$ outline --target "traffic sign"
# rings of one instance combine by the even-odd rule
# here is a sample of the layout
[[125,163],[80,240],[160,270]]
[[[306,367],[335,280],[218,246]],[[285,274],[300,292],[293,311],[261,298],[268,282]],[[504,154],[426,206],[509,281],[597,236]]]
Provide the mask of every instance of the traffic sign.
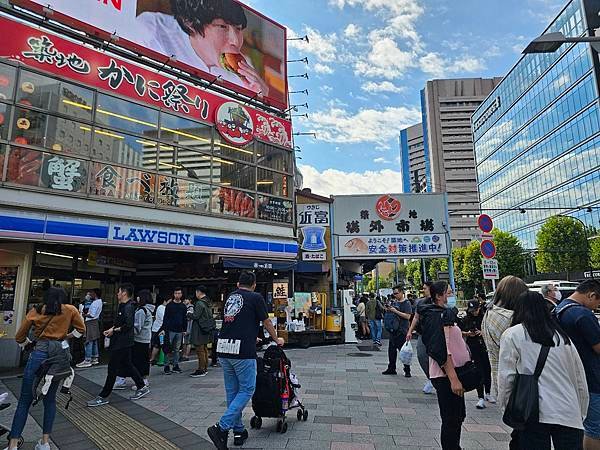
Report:
[[488,239],[486,239],[482,241],[480,245],[480,249],[481,253],[484,258],[489,259],[493,258],[496,254],[496,249],[495,245],[493,241]]
[[484,279],[495,280],[499,279],[499,275],[498,262],[496,259],[482,259],[482,263],[483,277]]
[[492,219],[489,215],[485,214],[481,214],[478,218],[478,225],[480,229],[483,233],[489,233],[493,230],[494,224]]

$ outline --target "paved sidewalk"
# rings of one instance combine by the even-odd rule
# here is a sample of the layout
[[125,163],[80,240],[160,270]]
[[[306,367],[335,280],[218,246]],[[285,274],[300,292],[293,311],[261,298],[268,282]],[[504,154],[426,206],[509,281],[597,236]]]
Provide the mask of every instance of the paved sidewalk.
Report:
[[[302,385],[301,396],[309,412],[308,422],[297,422],[295,409],[289,415],[289,428],[286,434],[276,433],[276,419],[264,419],[262,430],[249,430],[250,437],[244,448],[267,449],[279,448],[344,450],[415,449],[439,449],[440,419],[435,395],[426,395],[421,392],[425,379],[415,359],[412,378],[380,375],[387,365],[386,342],[381,352],[370,351],[370,345],[345,345],[285,350]],[[158,423],[163,418],[162,425],[152,429],[160,434],[176,427],[183,431],[162,437],[172,443],[171,435],[184,435],[188,448],[208,448],[206,428],[218,420],[225,407],[222,373],[220,369],[209,369],[209,375],[203,378],[191,378],[187,376],[196,368],[196,362],[182,363],[184,374],[167,376],[162,374],[161,368],[153,367],[150,381],[151,393],[136,403],[138,411],[130,414],[140,422]],[[500,410],[494,404],[482,411],[475,409],[476,393],[469,393],[467,397],[467,416],[462,436],[462,446],[466,449],[507,449],[510,429],[502,424]],[[75,382],[91,396],[93,389],[103,383],[106,370],[103,366],[77,371],[82,378]],[[130,391],[114,391],[112,405],[127,415],[131,402],[122,398],[130,395]],[[122,446],[113,444],[110,448],[134,449],[144,448],[133,442],[123,442]],[[248,425],[253,411],[249,407],[244,413],[244,422]],[[99,416],[97,420],[113,420]],[[112,410],[107,408],[105,411],[109,416]]]

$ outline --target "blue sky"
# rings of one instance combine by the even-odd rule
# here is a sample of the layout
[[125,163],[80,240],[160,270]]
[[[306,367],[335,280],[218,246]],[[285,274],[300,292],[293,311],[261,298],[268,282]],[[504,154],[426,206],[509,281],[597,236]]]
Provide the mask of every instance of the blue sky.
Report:
[[295,144],[301,147],[299,165],[304,177],[304,185],[322,195],[354,193],[401,192],[398,140],[399,130],[420,121],[419,91],[428,79],[502,76],[513,66],[527,42],[540,34],[567,1],[552,0],[246,0],[251,6],[288,27],[290,35],[302,36],[308,34],[311,43],[289,42],[289,59],[308,57],[311,64],[289,63],[289,75],[301,74],[308,70],[310,79],[290,79],[290,90],[309,89],[309,96],[292,94],[292,103],[309,103],[309,119],[294,118],[295,131],[317,132],[317,139],[297,136]]

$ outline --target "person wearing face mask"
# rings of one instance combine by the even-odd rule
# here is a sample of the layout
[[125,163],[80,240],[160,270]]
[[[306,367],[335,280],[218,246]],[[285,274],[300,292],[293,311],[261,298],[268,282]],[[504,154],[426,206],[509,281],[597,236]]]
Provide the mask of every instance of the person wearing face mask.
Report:
[[99,351],[98,342],[101,336],[100,333],[99,320],[103,306],[103,302],[101,298],[101,291],[98,289],[94,289],[87,292],[85,300],[80,307],[80,312],[84,318],[86,327],[85,348],[85,359],[75,366],[78,368],[87,368],[99,364]]
[[554,284],[550,283],[542,286],[541,289],[541,293],[546,301],[546,305],[551,312],[560,302],[562,298],[562,295],[559,289]]

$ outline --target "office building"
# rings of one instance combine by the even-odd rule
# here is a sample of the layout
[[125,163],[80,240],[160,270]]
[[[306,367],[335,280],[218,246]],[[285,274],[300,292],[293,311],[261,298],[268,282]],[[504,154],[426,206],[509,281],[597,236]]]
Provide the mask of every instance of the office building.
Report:
[[[599,226],[600,212],[592,207],[600,200],[600,125],[598,103],[598,54],[587,44],[563,44],[555,53],[523,55],[472,117],[480,196],[482,210],[493,217],[498,228],[515,234],[528,249],[536,248],[536,235],[542,225],[551,215],[570,214],[590,225]],[[566,5],[544,32],[559,32],[572,37],[591,35],[600,25],[598,14],[600,2],[596,0],[573,0]]]
[[401,130],[400,138],[401,152],[401,167],[404,193],[418,193],[427,191],[427,177],[428,169],[426,166],[428,162],[425,157],[424,147],[423,130],[422,124],[417,124]]

